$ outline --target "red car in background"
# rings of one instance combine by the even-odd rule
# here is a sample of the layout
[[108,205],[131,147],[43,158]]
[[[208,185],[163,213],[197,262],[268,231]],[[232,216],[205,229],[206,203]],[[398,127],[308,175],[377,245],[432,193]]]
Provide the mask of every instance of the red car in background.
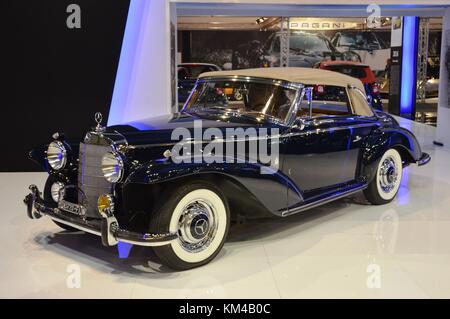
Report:
[[320,69],[328,70],[337,72],[353,77],[360,79],[363,83],[366,91],[366,94],[373,108],[377,109],[382,111],[382,103],[381,98],[380,87],[374,74],[369,65],[364,64],[359,62],[345,61],[321,61],[316,67]]

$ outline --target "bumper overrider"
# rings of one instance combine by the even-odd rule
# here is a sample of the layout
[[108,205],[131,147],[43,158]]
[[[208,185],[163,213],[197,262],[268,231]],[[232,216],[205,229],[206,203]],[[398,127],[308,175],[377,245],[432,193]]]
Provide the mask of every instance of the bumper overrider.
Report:
[[420,158],[417,162],[418,166],[422,166],[427,164],[429,161],[430,163],[431,157],[428,153],[422,152],[422,154]]
[[55,221],[85,232],[97,235],[101,237],[103,245],[108,246],[114,246],[120,242],[124,242],[136,245],[145,246],[162,246],[170,243],[179,237],[176,233],[159,234],[139,233],[133,232],[120,228],[117,219],[113,216],[105,216],[101,218],[99,222],[91,222],[83,219],[78,216],[74,215],[74,217],[68,216],[72,213],[64,214],[60,204],[58,209],[47,206],[41,195],[36,185],[30,185],[30,193],[25,197],[24,202],[27,207],[27,214],[30,219],[38,219],[46,215]]

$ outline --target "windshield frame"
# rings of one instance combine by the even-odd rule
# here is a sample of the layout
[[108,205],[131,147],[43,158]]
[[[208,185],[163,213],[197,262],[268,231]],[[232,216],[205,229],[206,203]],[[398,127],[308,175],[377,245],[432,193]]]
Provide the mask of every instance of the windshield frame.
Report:
[[[180,112],[188,112],[187,106],[199,84],[202,84],[208,82],[212,82],[229,81],[236,82],[257,83],[269,85],[279,86],[286,89],[291,89],[296,91],[294,99],[288,111],[285,119],[281,119],[268,114],[258,113],[263,115],[272,119],[273,121],[281,123],[284,125],[289,126],[293,123],[292,114],[298,107],[301,103],[304,96],[302,93],[305,85],[300,83],[274,79],[270,78],[247,76],[239,76],[214,76],[199,78],[196,82],[188,98],[182,108]],[[245,112],[241,112],[244,114],[250,114]],[[226,112],[227,110],[225,107],[224,109]]]

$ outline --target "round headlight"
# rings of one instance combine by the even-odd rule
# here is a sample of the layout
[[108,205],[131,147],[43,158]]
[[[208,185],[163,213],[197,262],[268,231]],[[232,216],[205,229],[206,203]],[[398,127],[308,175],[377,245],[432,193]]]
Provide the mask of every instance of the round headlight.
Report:
[[51,143],[50,143],[47,150],[47,159],[49,164],[54,170],[58,170],[62,169],[66,165],[67,159],[67,151],[63,144],[59,141],[55,141]]
[[102,161],[102,170],[103,174],[107,181],[114,183],[118,182],[122,178],[124,169],[124,165],[123,160],[120,155],[116,153],[108,152],[103,156]]

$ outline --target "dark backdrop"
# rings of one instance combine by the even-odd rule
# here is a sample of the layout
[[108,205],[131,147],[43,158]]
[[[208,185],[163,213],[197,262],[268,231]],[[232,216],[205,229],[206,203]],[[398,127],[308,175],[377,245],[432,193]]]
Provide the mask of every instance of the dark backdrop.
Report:
[[[49,141],[53,132],[62,130],[67,136],[82,137],[87,129],[94,125],[94,112],[101,111],[106,122],[111,100],[129,4],[129,0],[2,0],[1,35],[2,66],[1,111],[1,142],[0,171],[27,171],[40,169],[27,158],[28,151],[35,146]],[[69,29],[66,25],[67,16],[66,9],[71,2],[81,6],[81,29]]]

